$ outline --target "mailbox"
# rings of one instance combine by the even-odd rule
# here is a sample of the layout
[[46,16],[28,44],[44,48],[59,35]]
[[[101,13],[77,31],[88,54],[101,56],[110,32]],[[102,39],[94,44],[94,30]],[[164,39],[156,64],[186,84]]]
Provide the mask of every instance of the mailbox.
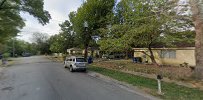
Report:
[[162,79],[164,78],[160,75],[157,75],[157,79],[161,80]]

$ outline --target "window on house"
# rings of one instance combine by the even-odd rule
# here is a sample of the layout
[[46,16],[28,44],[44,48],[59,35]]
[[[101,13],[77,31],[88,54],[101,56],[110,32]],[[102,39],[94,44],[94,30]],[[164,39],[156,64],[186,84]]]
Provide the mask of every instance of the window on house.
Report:
[[174,50],[161,50],[160,57],[163,58],[169,58],[173,59],[176,58],[176,51]]

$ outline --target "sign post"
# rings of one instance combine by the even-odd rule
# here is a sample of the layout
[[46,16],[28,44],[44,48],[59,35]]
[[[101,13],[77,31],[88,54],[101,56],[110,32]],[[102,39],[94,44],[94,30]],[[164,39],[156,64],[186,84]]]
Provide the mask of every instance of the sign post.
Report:
[[160,75],[157,75],[158,87],[158,94],[163,94],[161,90],[161,79],[162,79],[164,78]]

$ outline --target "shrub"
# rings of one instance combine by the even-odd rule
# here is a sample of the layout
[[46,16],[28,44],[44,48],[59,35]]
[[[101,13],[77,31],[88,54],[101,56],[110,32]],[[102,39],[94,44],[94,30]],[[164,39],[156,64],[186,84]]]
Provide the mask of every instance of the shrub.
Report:
[[10,53],[3,53],[3,57],[6,58],[10,57]]

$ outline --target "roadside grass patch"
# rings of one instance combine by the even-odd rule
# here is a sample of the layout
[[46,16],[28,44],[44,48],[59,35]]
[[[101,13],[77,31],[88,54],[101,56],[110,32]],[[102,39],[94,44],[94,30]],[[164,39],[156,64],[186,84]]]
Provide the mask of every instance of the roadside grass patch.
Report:
[[200,89],[190,88],[178,85],[174,83],[170,83],[162,82],[162,93],[163,91],[164,95],[158,95],[157,92],[157,80],[144,77],[134,75],[118,71],[104,68],[100,67],[92,66],[90,64],[89,69],[89,70],[94,71],[103,75],[108,76],[119,81],[125,82],[134,86],[136,86],[144,90],[152,95],[157,96],[163,99],[168,100],[203,100],[203,91],[199,90]]

